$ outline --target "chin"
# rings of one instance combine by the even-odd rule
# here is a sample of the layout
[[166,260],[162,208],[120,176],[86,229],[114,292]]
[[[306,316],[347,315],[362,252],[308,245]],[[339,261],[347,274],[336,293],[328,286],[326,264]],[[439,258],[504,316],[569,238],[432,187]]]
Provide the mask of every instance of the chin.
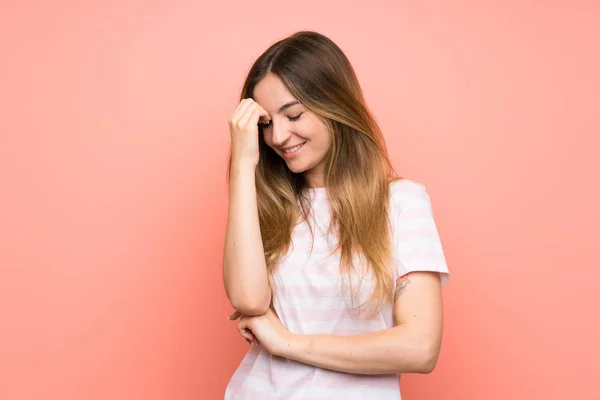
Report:
[[289,170],[295,173],[302,173],[308,170],[305,165],[297,164],[286,162],[287,165]]
[[303,173],[306,171],[306,168],[294,168],[289,165],[288,166],[289,170],[293,172],[294,173],[298,174]]

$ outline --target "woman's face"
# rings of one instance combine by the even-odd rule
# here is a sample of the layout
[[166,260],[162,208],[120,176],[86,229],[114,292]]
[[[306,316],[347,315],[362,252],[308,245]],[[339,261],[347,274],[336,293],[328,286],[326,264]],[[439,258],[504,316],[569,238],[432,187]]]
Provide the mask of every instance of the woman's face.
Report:
[[308,110],[293,97],[279,77],[273,73],[269,73],[255,86],[253,96],[254,100],[269,113],[271,120],[268,124],[262,124],[263,136],[266,144],[284,159],[289,169],[295,173],[304,173],[311,187],[324,187],[324,158],[331,145],[331,134],[325,125],[316,114]]

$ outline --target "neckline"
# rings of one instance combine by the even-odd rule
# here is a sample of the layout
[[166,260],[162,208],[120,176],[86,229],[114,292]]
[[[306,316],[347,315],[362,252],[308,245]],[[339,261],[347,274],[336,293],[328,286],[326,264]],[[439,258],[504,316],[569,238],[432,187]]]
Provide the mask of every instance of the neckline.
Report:
[[312,200],[312,201],[319,200],[320,200],[327,197],[327,187],[319,187],[315,188],[307,187],[304,190],[306,191]]

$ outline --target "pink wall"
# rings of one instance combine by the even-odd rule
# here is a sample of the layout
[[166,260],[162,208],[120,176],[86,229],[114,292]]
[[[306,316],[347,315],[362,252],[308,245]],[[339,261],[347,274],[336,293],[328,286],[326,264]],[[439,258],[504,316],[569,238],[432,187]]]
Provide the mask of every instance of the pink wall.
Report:
[[598,177],[600,64],[598,47],[600,6],[568,1],[406,2],[221,2],[115,0],[79,2],[12,1],[0,5],[0,188],[0,398],[4,400],[125,399],[218,399],[247,347],[226,318],[231,311],[221,284],[221,262],[227,203],[225,177],[229,140],[226,120],[235,107],[242,80],[251,63],[270,43],[299,29],[315,29],[333,38],[352,59],[368,100],[386,136],[398,172],[428,185],[453,277],[445,290],[446,326],[442,353],[437,369],[429,376],[405,376],[402,393],[409,400],[591,399],[600,397],[598,321],[600,194]]

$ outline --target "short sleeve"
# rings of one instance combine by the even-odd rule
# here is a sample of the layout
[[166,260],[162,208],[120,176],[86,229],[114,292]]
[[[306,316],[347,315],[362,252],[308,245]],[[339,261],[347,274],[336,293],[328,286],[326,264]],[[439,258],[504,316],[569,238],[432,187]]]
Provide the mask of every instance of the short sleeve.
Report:
[[390,189],[390,215],[392,226],[392,234],[394,258],[394,280],[407,273],[415,271],[432,271],[439,272],[442,286],[449,280],[449,271],[446,261],[441,241],[435,221],[430,197],[424,185],[407,179],[403,179],[392,183]]

